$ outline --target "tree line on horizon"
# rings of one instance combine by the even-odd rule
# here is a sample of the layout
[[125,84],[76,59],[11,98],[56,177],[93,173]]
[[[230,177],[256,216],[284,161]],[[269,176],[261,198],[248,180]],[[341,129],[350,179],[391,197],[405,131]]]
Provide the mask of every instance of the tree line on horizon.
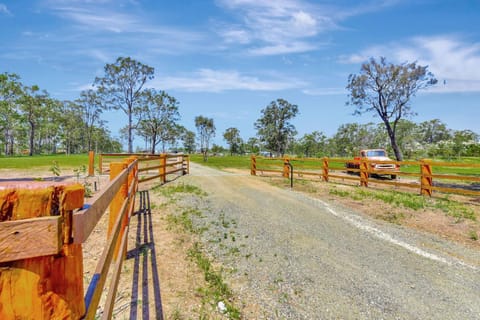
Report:
[[[180,150],[190,153],[200,151],[206,162],[209,152],[217,153],[227,151],[222,147],[210,144],[216,130],[213,119],[200,115],[195,118],[196,133],[180,125],[179,102],[166,92],[147,87],[148,81],[154,79],[154,68],[128,57],[119,57],[114,63],[105,65],[103,76],[94,78],[91,89],[82,91],[75,101],[58,101],[37,86],[25,86],[17,74],[0,73],[0,145],[4,155],[58,153],[82,153],[92,150],[99,152],[119,152],[123,150],[121,142],[113,138],[101,118],[103,112],[111,109],[124,111],[128,124],[119,131],[127,146],[127,152],[133,153],[134,134],[145,140],[145,150],[135,150],[156,153],[158,146],[162,152],[169,150]],[[353,106],[355,114],[375,113],[383,122],[364,124],[351,123],[341,125],[335,135],[329,138],[319,130],[297,138],[297,132],[291,121],[299,112],[298,106],[280,98],[272,102],[261,110],[261,117],[254,122],[258,136],[249,138],[245,141],[241,138],[239,129],[231,127],[223,132],[223,138],[229,146],[229,153],[235,154],[267,152],[275,155],[294,154],[308,157],[317,156],[351,156],[362,148],[386,148],[398,159],[428,156],[480,156],[479,135],[470,130],[455,131],[449,129],[438,118],[418,124],[404,118],[415,115],[410,101],[417,91],[434,85],[437,81],[427,68],[414,63],[392,64],[381,58],[377,60],[373,59],[361,65],[360,74],[350,75],[348,80],[349,100],[347,104]]]

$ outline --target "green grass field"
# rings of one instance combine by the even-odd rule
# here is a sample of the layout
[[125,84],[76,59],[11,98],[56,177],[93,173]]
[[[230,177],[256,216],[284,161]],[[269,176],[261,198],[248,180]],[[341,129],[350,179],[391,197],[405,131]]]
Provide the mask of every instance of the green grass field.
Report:
[[[29,156],[13,157],[0,157],[0,169],[28,169],[43,168],[43,169],[51,167],[55,162],[57,162],[59,169],[69,169],[78,168],[83,165],[88,167],[88,163],[89,159],[88,154],[76,154],[74,155],[44,155],[28,157]],[[96,161],[97,164],[97,158]]]

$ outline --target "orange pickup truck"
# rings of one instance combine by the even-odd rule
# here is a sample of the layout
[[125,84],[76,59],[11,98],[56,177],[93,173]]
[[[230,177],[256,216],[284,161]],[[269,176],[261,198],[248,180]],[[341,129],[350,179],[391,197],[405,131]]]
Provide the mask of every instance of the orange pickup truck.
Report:
[[397,177],[396,173],[399,172],[400,168],[399,164],[387,163],[382,163],[388,161],[394,161],[388,157],[386,151],[383,149],[366,149],[360,151],[360,156],[354,157],[354,161],[350,161],[345,164],[348,173],[354,172],[347,169],[359,169],[361,160],[365,160],[369,161],[371,174],[380,176],[383,175],[390,175],[391,179],[396,179]]

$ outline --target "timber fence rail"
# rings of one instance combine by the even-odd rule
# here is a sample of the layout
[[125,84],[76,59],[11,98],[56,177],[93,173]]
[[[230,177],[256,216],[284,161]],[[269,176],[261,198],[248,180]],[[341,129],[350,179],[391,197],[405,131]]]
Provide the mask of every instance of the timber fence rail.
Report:
[[[274,158],[251,156],[251,175],[260,175],[280,173],[283,177],[289,177],[289,163],[293,166],[296,177],[301,178],[305,176],[313,178],[318,177],[321,181],[328,182],[335,180],[358,182],[359,186],[368,187],[370,183],[408,188],[417,190],[423,195],[432,196],[433,192],[452,193],[470,196],[480,196],[480,164],[459,163],[434,161],[426,159],[418,161],[377,161],[357,160],[337,158]],[[374,164],[393,164],[401,166],[399,171],[379,170],[373,170]],[[346,168],[347,163],[357,163],[359,168]],[[397,179],[388,179],[384,177],[400,177]]]
[[[167,175],[179,172],[183,174],[189,173],[189,160],[187,155],[161,155],[151,156],[122,154],[122,157],[116,156],[114,161],[109,163],[110,182],[85,203],[85,187],[79,184],[70,184],[55,182],[0,183],[0,205],[3,209],[0,215],[0,319],[98,319],[97,312],[101,299],[105,297],[101,315],[101,319],[112,319],[117,288],[119,283],[122,265],[126,254],[130,218],[134,212],[136,194],[140,182],[158,178],[164,183]],[[86,291],[84,289],[84,273],[82,245],[89,237],[108,209],[108,227],[105,244]],[[139,172],[156,171],[153,175],[141,181]],[[141,164],[151,160],[157,164],[142,167]],[[105,283],[109,283],[108,292],[104,294]],[[89,167],[93,164],[93,154],[90,155]]]
[[164,183],[167,181],[167,176],[176,173],[189,174],[190,160],[189,155],[181,153],[171,154],[164,153],[162,154],[146,154],[142,153],[126,154],[119,153],[115,154],[109,153],[111,154],[100,154],[99,156],[98,167],[100,174],[108,172],[108,165],[110,162],[130,156],[136,156],[139,162],[139,182],[143,182],[158,178]]

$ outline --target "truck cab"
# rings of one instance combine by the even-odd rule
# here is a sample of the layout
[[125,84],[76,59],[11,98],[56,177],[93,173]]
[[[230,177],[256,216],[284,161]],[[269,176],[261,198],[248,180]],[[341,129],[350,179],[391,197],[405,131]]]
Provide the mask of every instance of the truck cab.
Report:
[[354,161],[350,161],[346,163],[347,172],[353,172],[347,169],[360,169],[360,161],[364,160],[368,161],[370,168],[371,174],[381,176],[390,175],[391,179],[396,179],[397,175],[394,173],[399,172],[400,165],[393,163],[383,163],[386,162],[394,161],[389,158],[385,150],[383,149],[365,149],[360,151],[359,156],[353,158]]

